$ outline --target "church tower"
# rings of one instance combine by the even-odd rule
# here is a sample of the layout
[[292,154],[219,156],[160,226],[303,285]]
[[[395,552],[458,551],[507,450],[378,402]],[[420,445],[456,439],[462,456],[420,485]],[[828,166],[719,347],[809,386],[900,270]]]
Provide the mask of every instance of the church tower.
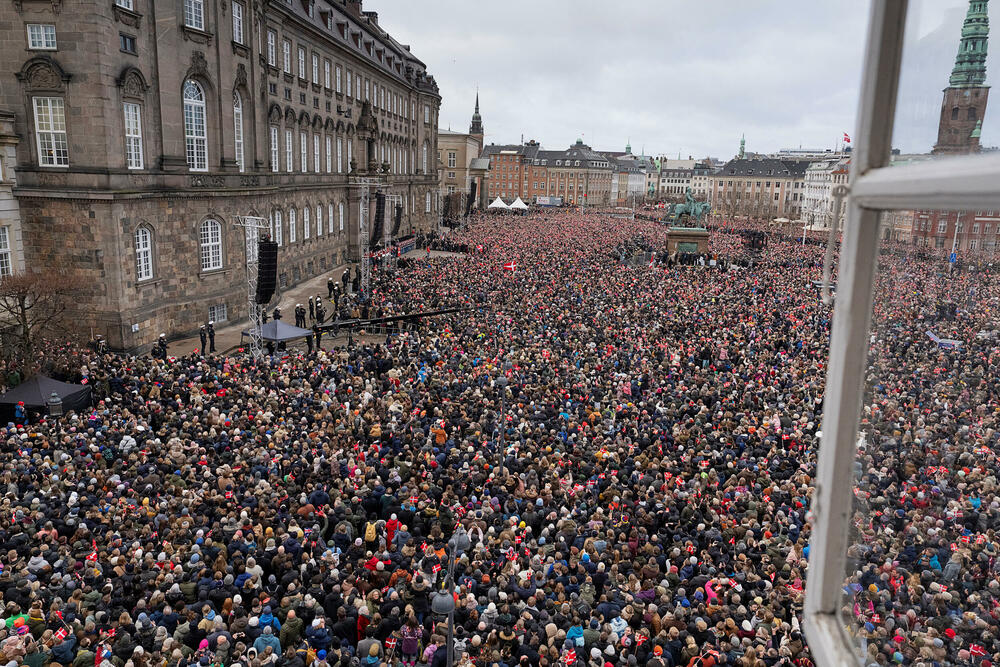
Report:
[[932,150],[933,154],[962,154],[978,152],[980,148],[979,128],[986,110],[989,88],[985,85],[987,48],[989,27],[988,10],[988,0],[971,0],[961,33],[961,40],[948,87],[944,89],[937,142]]
[[477,92],[474,112],[471,123],[469,133],[471,135],[477,135],[482,139],[484,135],[484,130],[480,113],[478,92]]

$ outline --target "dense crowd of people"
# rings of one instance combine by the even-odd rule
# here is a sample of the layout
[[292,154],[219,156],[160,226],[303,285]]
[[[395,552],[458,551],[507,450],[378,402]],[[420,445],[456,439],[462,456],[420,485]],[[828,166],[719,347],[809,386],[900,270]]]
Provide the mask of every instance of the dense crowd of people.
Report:
[[[620,262],[608,248],[662,247],[665,229],[657,223],[561,210],[512,219],[480,219],[439,247],[475,249],[463,256],[422,260],[391,274],[375,273],[372,309],[390,315],[460,305],[468,308],[374,343],[274,356],[257,365],[243,356],[134,357],[57,347],[41,362],[47,372],[94,387],[94,410],[3,428],[0,579],[0,665],[99,667],[445,665],[450,648],[458,666],[812,665],[800,623],[809,555],[808,510],[813,489],[831,313],[811,282],[820,278],[823,248],[775,238],[751,250],[736,227],[713,231],[711,252],[721,265]],[[990,332],[1000,290],[992,273],[941,274],[941,265],[900,251],[882,256],[845,592],[842,617],[869,665],[990,665],[1000,650],[998,548],[996,340]],[[977,306],[936,322],[936,300],[974,291]],[[928,329],[963,346],[940,349],[924,333]],[[435,609],[454,601],[454,633]]]

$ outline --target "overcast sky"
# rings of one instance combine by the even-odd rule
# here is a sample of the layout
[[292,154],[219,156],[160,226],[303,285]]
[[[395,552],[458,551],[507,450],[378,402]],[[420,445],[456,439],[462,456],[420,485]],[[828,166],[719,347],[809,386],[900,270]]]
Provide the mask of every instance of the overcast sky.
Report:
[[[869,0],[769,0],[708,2],[683,0],[365,0],[364,8],[380,12],[380,24],[421,59],[438,82],[443,99],[439,126],[467,132],[478,86],[487,143],[517,143],[523,138],[539,140],[546,148],[564,148],[580,137],[599,150],[622,150],[629,139],[635,153],[731,158],[745,132],[748,151],[769,152],[788,147],[833,148],[844,132],[853,133]],[[905,151],[927,151],[935,138],[940,97],[956,53],[967,0],[927,0],[915,3],[907,36],[907,49],[922,49],[918,67],[904,68],[907,109],[900,109],[897,143]],[[983,132],[983,144],[997,145],[1000,109],[994,109]],[[995,78],[998,46],[992,47],[989,83]]]

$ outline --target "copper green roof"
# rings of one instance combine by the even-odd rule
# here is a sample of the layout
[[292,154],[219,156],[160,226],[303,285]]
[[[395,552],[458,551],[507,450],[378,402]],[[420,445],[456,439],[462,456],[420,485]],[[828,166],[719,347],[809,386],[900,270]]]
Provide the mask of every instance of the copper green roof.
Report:
[[984,86],[986,77],[986,63],[989,27],[988,10],[988,0],[970,0],[969,7],[961,32],[961,39],[954,67],[949,80],[950,87],[962,88]]

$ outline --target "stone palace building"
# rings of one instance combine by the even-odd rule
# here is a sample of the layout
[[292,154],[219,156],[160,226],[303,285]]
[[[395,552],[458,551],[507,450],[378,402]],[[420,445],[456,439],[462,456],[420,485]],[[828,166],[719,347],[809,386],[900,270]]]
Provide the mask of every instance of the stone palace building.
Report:
[[437,217],[437,121],[441,98],[423,63],[379,27],[378,16],[354,0],[13,0],[0,9],[0,56],[7,65],[0,79],[0,109],[14,113],[15,148],[18,198],[25,270],[53,268],[79,278],[85,286],[76,310],[81,332],[104,335],[113,349],[146,349],[163,331],[170,336],[191,333],[208,320],[222,321],[246,316],[245,242],[236,216],[265,217],[279,246],[278,289],[301,282],[358,257],[359,177],[378,177],[387,196],[386,221],[398,205],[404,210],[398,235],[434,228]]

